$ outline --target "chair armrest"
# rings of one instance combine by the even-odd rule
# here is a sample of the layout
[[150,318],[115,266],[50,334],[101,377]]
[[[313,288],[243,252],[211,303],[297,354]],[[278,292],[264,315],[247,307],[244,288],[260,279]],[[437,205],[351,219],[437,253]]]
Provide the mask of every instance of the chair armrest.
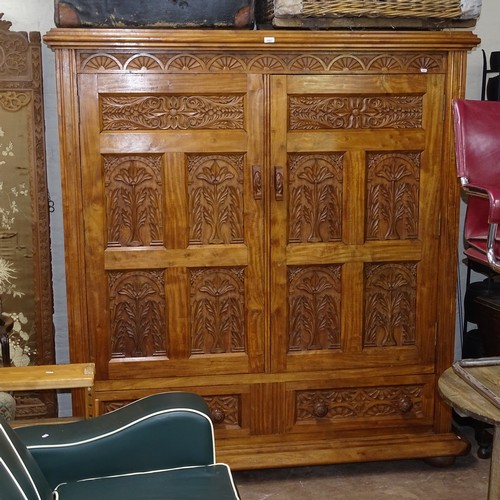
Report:
[[464,192],[469,196],[487,197],[489,202],[489,209],[488,222],[491,224],[500,224],[500,188],[496,186],[481,185],[481,186],[468,183],[462,185]]
[[201,397],[191,393],[169,392],[146,397],[107,414],[88,420],[72,423],[23,427],[16,429],[18,435],[31,452],[53,488],[59,483],[91,477],[196,465],[206,465],[215,463],[215,454],[213,428],[206,403]]

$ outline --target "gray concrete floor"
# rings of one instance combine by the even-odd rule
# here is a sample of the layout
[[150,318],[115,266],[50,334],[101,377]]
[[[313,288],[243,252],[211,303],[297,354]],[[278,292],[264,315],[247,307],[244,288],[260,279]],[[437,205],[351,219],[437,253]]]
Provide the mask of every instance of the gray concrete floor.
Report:
[[355,464],[349,464],[249,471],[235,471],[234,475],[242,500],[383,500],[389,499],[408,500],[486,500],[489,474],[490,460],[477,458],[477,446],[473,437],[473,431],[468,427],[464,427],[459,430],[468,438],[472,446],[471,453],[463,457],[458,457],[453,465],[445,468],[436,468],[421,460],[404,460]]

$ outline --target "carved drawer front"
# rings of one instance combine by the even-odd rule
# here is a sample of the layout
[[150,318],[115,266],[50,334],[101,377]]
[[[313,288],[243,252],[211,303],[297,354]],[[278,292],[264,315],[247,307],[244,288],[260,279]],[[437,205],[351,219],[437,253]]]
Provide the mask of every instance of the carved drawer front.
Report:
[[225,387],[212,387],[208,388],[192,387],[187,387],[178,388],[168,387],[156,390],[146,389],[127,391],[125,395],[120,391],[111,391],[97,394],[96,414],[99,415],[107,413],[148,395],[166,391],[173,391],[177,390],[196,393],[202,395],[208,405],[213,425],[217,435],[229,436],[243,433],[247,433],[244,428],[246,420],[248,421],[246,408],[250,408],[248,397],[249,390],[247,386],[227,386]]
[[329,386],[327,382],[308,386],[299,384],[294,387],[289,387],[291,391],[290,396],[293,400],[294,409],[293,424],[294,430],[301,431],[306,426],[316,426],[318,430],[329,424],[339,428],[351,428],[369,425],[385,426],[424,425],[431,423],[433,410],[433,394],[432,387],[434,376],[418,377],[405,377],[403,381],[396,379],[391,383],[387,383],[387,379],[372,379],[348,386]]

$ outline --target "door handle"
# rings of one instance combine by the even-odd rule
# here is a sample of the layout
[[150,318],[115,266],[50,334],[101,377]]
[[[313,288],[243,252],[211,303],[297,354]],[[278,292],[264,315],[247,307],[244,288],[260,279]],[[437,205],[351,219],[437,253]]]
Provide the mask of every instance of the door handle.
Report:
[[262,182],[262,171],[260,165],[252,165],[252,184],[253,196],[255,200],[262,200],[262,193],[263,189]]
[[284,185],[283,168],[281,167],[275,166],[274,169],[274,179],[275,199],[278,201],[282,201],[284,198]]

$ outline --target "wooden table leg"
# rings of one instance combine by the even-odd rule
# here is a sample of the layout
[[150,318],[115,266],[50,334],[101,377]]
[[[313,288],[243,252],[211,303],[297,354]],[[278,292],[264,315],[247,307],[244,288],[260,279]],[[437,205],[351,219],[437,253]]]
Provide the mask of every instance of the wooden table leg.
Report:
[[490,468],[490,473],[488,493],[488,500],[496,500],[500,499],[500,425],[496,425],[494,431]]

